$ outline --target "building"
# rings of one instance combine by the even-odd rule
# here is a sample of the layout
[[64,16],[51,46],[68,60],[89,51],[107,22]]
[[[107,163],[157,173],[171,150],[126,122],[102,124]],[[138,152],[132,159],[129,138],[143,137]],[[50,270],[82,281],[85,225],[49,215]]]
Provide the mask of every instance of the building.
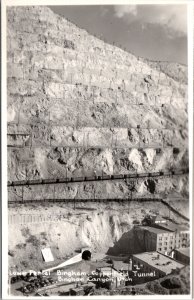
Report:
[[174,249],[172,252],[172,257],[176,260],[186,265],[189,265],[190,263],[190,247],[186,247],[188,248],[184,248]]
[[83,287],[81,286],[79,287],[70,289],[70,295],[75,296],[83,296],[85,294],[84,291]]
[[171,250],[190,246],[189,245],[190,241],[190,239],[189,230],[186,228],[173,223],[169,224],[168,222],[166,223],[160,223],[160,225],[154,226],[140,226],[136,228],[137,236],[138,241],[139,241],[144,249],[145,252],[150,251],[157,251],[162,253],[166,255],[168,255],[173,251]]
[[115,269],[123,274],[125,274],[132,269],[132,260],[130,259],[129,258],[128,262],[124,262],[120,260],[113,260],[113,266]]
[[119,272],[114,268],[110,266],[105,266],[107,267],[100,267],[97,269],[96,270],[102,278],[109,278],[111,283],[111,288],[116,288],[120,286],[124,286],[125,284],[125,276],[121,273]]
[[154,220],[154,223],[157,224],[164,224],[168,221],[167,220],[159,216],[156,216]]
[[185,226],[183,226],[178,224],[172,223],[174,222],[166,221],[168,222],[164,223],[157,224],[157,228],[165,229],[170,231],[174,233],[174,248],[179,249],[177,248],[182,248],[189,247],[190,245],[190,234],[189,229]]
[[174,247],[174,239],[175,241],[174,233],[162,228],[153,227],[149,226],[139,226],[136,230],[137,234],[137,238],[143,247],[145,252],[152,251],[157,251],[166,254],[170,253]]
[[171,274],[173,271],[183,269],[184,265],[167,256],[156,251],[152,252],[146,252],[138,254],[134,254],[132,258],[133,264],[132,263],[133,276],[136,277],[143,278],[144,283],[147,280],[152,280]]
[[94,290],[95,288],[95,284],[91,282],[87,282],[89,283],[79,286],[78,286],[74,288],[70,288],[69,291],[69,295],[76,296],[90,295]]

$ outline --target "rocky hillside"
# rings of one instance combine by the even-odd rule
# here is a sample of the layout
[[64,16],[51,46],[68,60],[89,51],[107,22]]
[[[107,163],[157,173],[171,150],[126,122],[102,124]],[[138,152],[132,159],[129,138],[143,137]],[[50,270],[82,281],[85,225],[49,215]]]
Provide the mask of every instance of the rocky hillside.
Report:
[[188,83],[188,69],[186,65],[181,64],[173,62],[163,61],[154,61],[143,58],[141,58],[142,61],[148,64],[151,68],[155,69],[164,73],[169,77],[179,82],[186,84]]
[[[113,255],[129,254],[142,252],[142,246],[136,238],[136,234],[133,227],[136,222],[141,222],[146,214],[159,214],[165,218],[169,218],[169,209],[159,202],[143,202],[131,201],[133,202],[122,201],[121,203],[105,201],[84,203],[80,201],[75,204],[75,209],[73,203],[51,203],[28,205],[27,206],[15,205],[9,209],[9,265],[15,270],[26,270],[30,269],[37,270],[44,269],[62,262],[69,257],[77,254],[77,250],[86,246],[91,249],[93,259],[106,256],[106,254]],[[43,261],[41,251],[44,247],[50,247],[54,257],[54,262],[48,264]],[[177,215],[171,212],[170,216],[173,220],[177,220]],[[184,225],[184,220],[179,219]]]
[[[117,47],[106,43],[74,25],[65,19],[55,14],[47,7],[35,6],[37,7],[13,7],[7,8],[7,71],[8,139],[8,180],[15,180],[64,177],[97,174],[120,174],[137,172],[165,170],[184,167],[188,166],[187,115],[187,86],[183,71],[181,77],[175,74],[181,74],[176,66],[165,68],[156,68],[155,64],[145,62]],[[82,198],[101,198],[105,199],[115,195],[119,198],[128,197],[130,193],[128,183],[123,181],[117,182],[107,182],[83,183],[63,186],[59,185],[38,188],[34,187],[24,189],[24,198],[29,199],[41,197]],[[136,184],[136,197],[161,195],[166,197],[177,194],[179,198],[188,198],[188,179],[186,175],[175,178],[167,178],[153,179],[151,183],[147,180],[139,180]],[[21,199],[22,195],[21,187],[9,189],[9,199]],[[154,185],[154,191],[149,185]]]

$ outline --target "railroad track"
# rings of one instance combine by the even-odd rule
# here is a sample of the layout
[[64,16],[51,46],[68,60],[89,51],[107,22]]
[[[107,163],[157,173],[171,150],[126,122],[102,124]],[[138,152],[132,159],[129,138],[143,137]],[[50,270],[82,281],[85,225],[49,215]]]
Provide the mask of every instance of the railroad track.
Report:
[[190,173],[188,168],[186,169],[180,169],[168,171],[150,172],[142,173],[138,173],[111,175],[102,175],[75,177],[68,177],[52,179],[46,179],[28,180],[12,181],[8,181],[7,185],[8,187],[15,186],[25,186],[49,184],[69,183],[80,182],[100,181],[113,180],[120,180],[131,179],[146,178],[163,177],[178,176]]
[[73,203],[86,202],[84,203],[91,202],[95,202],[93,203],[100,202],[113,202],[122,203],[126,201],[129,202],[129,201],[144,202],[148,202],[152,201],[157,202],[161,202],[162,199],[160,198],[149,197],[148,199],[147,197],[141,198],[133,198],[132,200],[129,198],[90,198],[86,199],[82,198],[56,198],[52,197],[54,198],[36,199],[30,199],[12,200],[8,200],[8,203],[11,204],[21,204],[40,203],[38,204],[45,203],[58,203],[56,202],[63,203]]

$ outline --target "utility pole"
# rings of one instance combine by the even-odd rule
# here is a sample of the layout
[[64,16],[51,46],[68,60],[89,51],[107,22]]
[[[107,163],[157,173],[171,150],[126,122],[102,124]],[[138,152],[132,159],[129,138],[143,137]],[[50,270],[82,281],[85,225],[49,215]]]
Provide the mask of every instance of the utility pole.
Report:
[[24,194],[23,185],[22,188],[22,203],[24,203]]
[[129,212],[130,200],[131,202],[132,200],[132,195],[135,190],[135,181],[129,181],[127,184],[130,191],[131,197],[129,202],[129,199],[128,202],[128,210]]
[[75,206],[75,196],[74,199],[74,211],[76,207]]
[[53,202],[55,199],[55,186],[54,184],[53,193]]

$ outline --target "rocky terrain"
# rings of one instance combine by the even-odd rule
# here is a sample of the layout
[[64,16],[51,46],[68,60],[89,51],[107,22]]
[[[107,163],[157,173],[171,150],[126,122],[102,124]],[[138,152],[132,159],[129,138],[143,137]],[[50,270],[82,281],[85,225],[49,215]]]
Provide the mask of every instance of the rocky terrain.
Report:
[[[152,62],[138,58],[119,48],[104,42],[63,18],[53,13],[49,8],[40,6],[32,7],[7,7],[7,68],[8,180],[13,181],[31,179],[59,178],[68,176],[88,176],[96,174],[124,174],[188,168],[187,99],[187,68],[178,64]],[[19,224],[9,227],[10,251],[14,252],[10,259],[10,265],[16,265],[14,257],[21,257],[19,265],[21,268],[24,253],[30,254],[30,247],[38,241],[34,247],[43,247],[45,232],[54,238],[50,242],[55,249],[57,259],[64,259],[65,255],[70,255],[80,243],[79,239],[81,227],[79,223],[82,219],[73,209],[68,221],[61,220],[55,228],[51,222],[25,225]],[[122,180],[84,183],[60,184],[41,186],[9,187],[8,201],[34,200],[61,199],[76,200],[81,206],[84,199],[131,199],[130,182]],[[91,214],[91,203],[84,211],[93,218],[93,222],[87,221],[82,241],[87,243],[97,251],[105,251],[128,230],[135,218],[140,218],[144,214],[139,212],[134,219],[135,208],[125,212],[128,205],[120,211],[120,203],[115,203],[116,208],[102,202],[102,207],[96,207],[96,212]],[[175,207],[178,199],[178,209],[184,209],[183,213],[188,214],[188,175],[135,180],[133,199],[147,197],[152,199],[160,197],[172,202]],[[28,205],[10,208],[10,214],[30,214],[37,213],[36,209],[48,215],[53,213],[52,207],[37,205],[33,209]],[[40,267],[40,252],[38,257],[32,257],[32,264],[28,261],[27,267]],[[153,201],[146,209],[151,210],[156,206]],[[64,215],[68,213],[68,203],[63,210]],[[55,204],[55,212],[60,211],[60,206]],[[161,214],[166,214],[165,208],[161,206]],[[107,237],[97,235],[103,232]],[[103,206],[103,219],[100,211]],[[28,239],[36,234],[36,238]],[[115,209],[119,212],[114,216]],[[139,203],[138,210],[142,208]],[[109,206],[108,212],[104,211]],[[71,240],[69,234],[71,230]]]
[[[140,223],[146,214],[154,215],[159,214],[165,218],[169,218],[169,209],[165,207],[159,202],[154,201],[138,202],[133,202],[121,201],[121,203],[104,201],[104,202],[79,202],[74,203],[64,203],[26,204],[25,206],[15,205],[9,209],[9,259],[10,267],[19,271],[31,269],[39,270],[55,265],[76,254],[76,251],[86,246],[91,249],[93,258],[105,257],[106,254],[115,255],[138,253],[142,252],[142,248],[137,242],[134,229],[134,224]],[[46,263],[42,260],[41,249],[46,247],[50,247],[54,257],[54,262],[50,263]],[[170,216],[172,220],[177,220],[177,215],[171,212]],[[180,223],[185,224],[184,219],[179,219]]]
[[[117,174],[184,167],[188,165],[187,128],[187,89],[184,66],[175,65],[157,68],[155,63],[148,63],[138,60],[135,56],[112,45],[107,44],[91,35],[54,13],[46,7],[12,7],[7,11],[8,21],[7,43],[8,73],[8,168],[9,180],[33,179],[42,178],[54,178],[68,176],[90,175],[96,173]],[[128,189],[125,183],[115,185],[116,192],[123,194]],[[103,188],[104,197],[108,197],[111,183],[105,183]],[[172,179],[166,190],[170,191],[173,185],[177,191],[176,181]],[[186,177],[180,179],[179,187],[185,188]],[[166,186],[162,179],[158,181],[158,186]],[[143,185],[139,190],[143,193],[147,185]],[[75,196],[77,187],[75,187],[71,196]],[[179,192],[185,195],[185,191],[179,188]],[[82,189],[89,189],[83,185]]]

